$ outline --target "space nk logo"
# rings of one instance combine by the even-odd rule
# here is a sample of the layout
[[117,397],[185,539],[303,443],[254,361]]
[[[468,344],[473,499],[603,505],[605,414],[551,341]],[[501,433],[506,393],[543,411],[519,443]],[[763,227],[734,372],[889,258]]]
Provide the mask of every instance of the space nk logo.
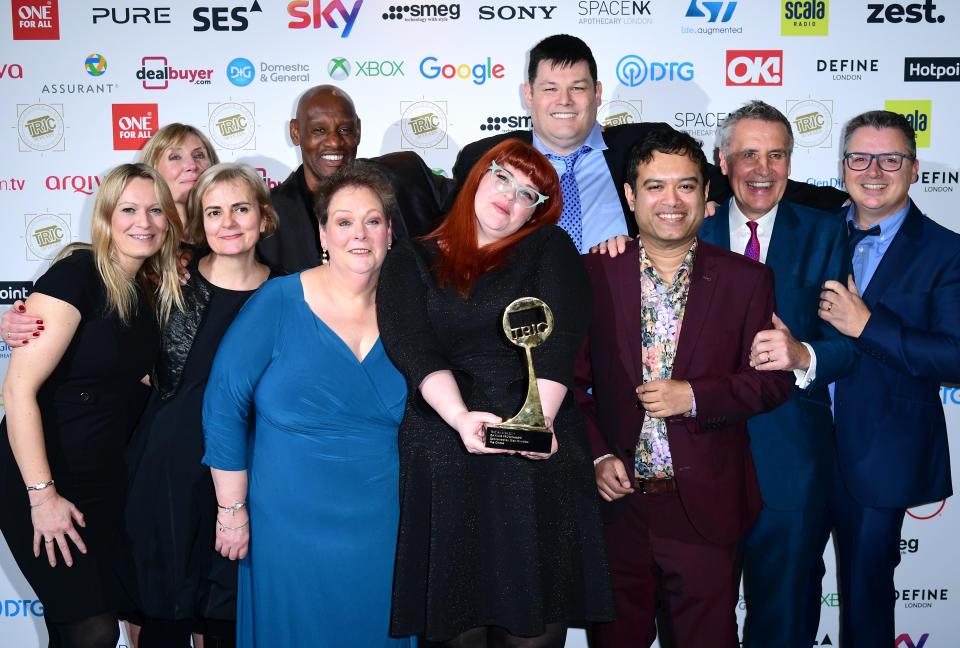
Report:
[[113,135],[114,150],[140,150],[150,138],[155,134],[158,127],[158,104],[113,104],[112,109]]
[[192,31],[200,32],[212,29],[216,31],[245,31],[249,25],[248,12],[262,12],[257,0],[250,6],[238,6],[232,7],[218,6],[206,7],[202,6],[194,8],[193,17],[196,23]]
[[633,54],[622,57],[616,66],[616,73],[619,81],[628,87],[636,87],[647,81],[653,82],[668,81],[691,81],[694,77],[694,70],[693,63],[688,61],[681,62],[675,61],[661,62],[655,61],[648,64],[642,57]]
[[[340,38],[347,38],[350,34],[364,0],[357,0],[349,11],[342,0],[331,0],[325,3],[321,0],[293,0],[287,6],[287,12],[294,19],[287,24],[290,29],[301,29],[309,27],[318,29],[325,25],[333,29],[344,28]],[[338,22],[335,13],[339,15],[340,22]]]
[[59,40],[59,19],[58,0],[11,0],[13,40]]
[[783,55],[782,50],[728,50],[726,54],[726,86],[782,86],[782,67]]

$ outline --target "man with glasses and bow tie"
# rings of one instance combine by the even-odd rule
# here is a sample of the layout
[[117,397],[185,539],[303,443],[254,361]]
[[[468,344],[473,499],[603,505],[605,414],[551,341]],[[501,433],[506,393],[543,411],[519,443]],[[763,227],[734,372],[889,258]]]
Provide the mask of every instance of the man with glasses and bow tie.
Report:
[[[939,382],[960,382],[960,236],[923,215],[907,193],[919,175],[914,129],[902,115],[886,111],[870,111],[854,117],[843,129],[843,178],[853,203],[846,212],[852,273],[845,282],[827,281],[820,296],[818,315],[853,340],[859,352],[857,370],[833,384],[836,452],[833,484],[829,499],[829,520],[823,529],[821,548],[834,528],[841,609],[841,636],[845,648],[888,646],[894,641],[895,569],[900,560],[899,539],[906,508],[946,498],[952,493],[946,424],[939,394]],[[819,576],[808,593],[810,608],[819,611]],[[807,636],[815,637],[817,618],[811,618]]]

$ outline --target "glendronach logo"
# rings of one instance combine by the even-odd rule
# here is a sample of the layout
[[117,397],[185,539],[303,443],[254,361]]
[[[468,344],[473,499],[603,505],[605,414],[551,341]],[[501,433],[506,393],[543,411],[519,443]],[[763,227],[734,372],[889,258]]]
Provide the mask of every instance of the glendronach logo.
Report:
[[62,104],[35,104],[29,105],[17,104],[18,117],[19,152],[32,151],[65,150],[64,139],[65,130]]
[[416,102],[401,102],[401,150],[433,148],[446,149],[448,145],[447,130],[447,102],[414,101]]
[[158,104],[113,104],[112,109],[113,135],[114,150],[140,150],[150,138],[155,134],[158,127]]
[[334,14],[338,13],[343,26],[342,38],[347,38],[351,32],[363,2],[363,0],[357,0],[349,11],[341,0],[335,0],[325,3],[321,0],[292,0],[287,6],[287,12],[291,17],[296,19],[289,22],[288,27],[292,29],[301,29],[309,27],[320,29],[325,23],[329,28],[338,29],[341,25]]
[[390,5],[382,15],[382,20],[401,20],[405,22],[446,22],[459,19],[461,14],[461,7],[459,3],[443,4],[424,4],[414,5]]
[[208,131],[216,144],[221,148],[234,150],[241,149],[255,149],[255,105],[251,103],[241,103],[229,102],[227,103],[209,105]]
[[54,258],[64,246],[71,241],[70,214],[59,214],[45,213],[43,214],[25,214],[25,239],[27,251],[27,260],[49,260]]
[[642,103],[640,100],[627,100],[615,99],[603,103],[598,110],[597,119],[604,127],[609,127],[632,123],[641,123]]
[[169,67],[167,57],[148,56],[142,58],[142,65],[136,74],[136,78],[142,81],[143,89],[167,89],[170,80],[182,80],[195,85],[210,85],[213,71],[212,69],[181,69]]
[[59,40],[59,19],[58,0],[11,0],[13,40]]
[[960,57],[913,57],[904,59],[904,82],[921,82],[925,81],[940,82],[955,82],[960,81]]
[[25,301],[29,295],[33,287],[33,282],[27,281],[0,281],[0,304],[12,304],[18,300]]

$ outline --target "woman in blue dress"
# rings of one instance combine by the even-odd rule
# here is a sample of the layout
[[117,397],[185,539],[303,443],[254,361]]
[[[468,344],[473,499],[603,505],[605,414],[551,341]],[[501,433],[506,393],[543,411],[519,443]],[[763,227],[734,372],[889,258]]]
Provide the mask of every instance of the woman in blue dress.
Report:
[[394,198],[388,182],[376,171],[359,163],[325,182],[318,193],[317,206],[324,265],[268,282],[248,301],[225,334],[217,353],[204,398],[205,464],[210,466],[221,509],[216,522],[216,547],[225,557],[241,559],[239,575],[237,646],[410,646],[410,640],[388,637],[391,589],[398,522],[398,464],[397,431],[406,403],[406,382],[387,357],[379,339],[375,301],[380,269],[389,248]]

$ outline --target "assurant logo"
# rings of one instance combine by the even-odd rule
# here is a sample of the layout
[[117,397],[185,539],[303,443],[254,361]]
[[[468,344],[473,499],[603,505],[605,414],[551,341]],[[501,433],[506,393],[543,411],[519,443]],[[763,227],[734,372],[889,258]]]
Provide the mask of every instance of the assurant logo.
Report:
[[97,77],[103,76],[107,69],[107,63],[106,58],[99,54],[93,53],[86,57],[84,64],[85,69],[90,76]]

